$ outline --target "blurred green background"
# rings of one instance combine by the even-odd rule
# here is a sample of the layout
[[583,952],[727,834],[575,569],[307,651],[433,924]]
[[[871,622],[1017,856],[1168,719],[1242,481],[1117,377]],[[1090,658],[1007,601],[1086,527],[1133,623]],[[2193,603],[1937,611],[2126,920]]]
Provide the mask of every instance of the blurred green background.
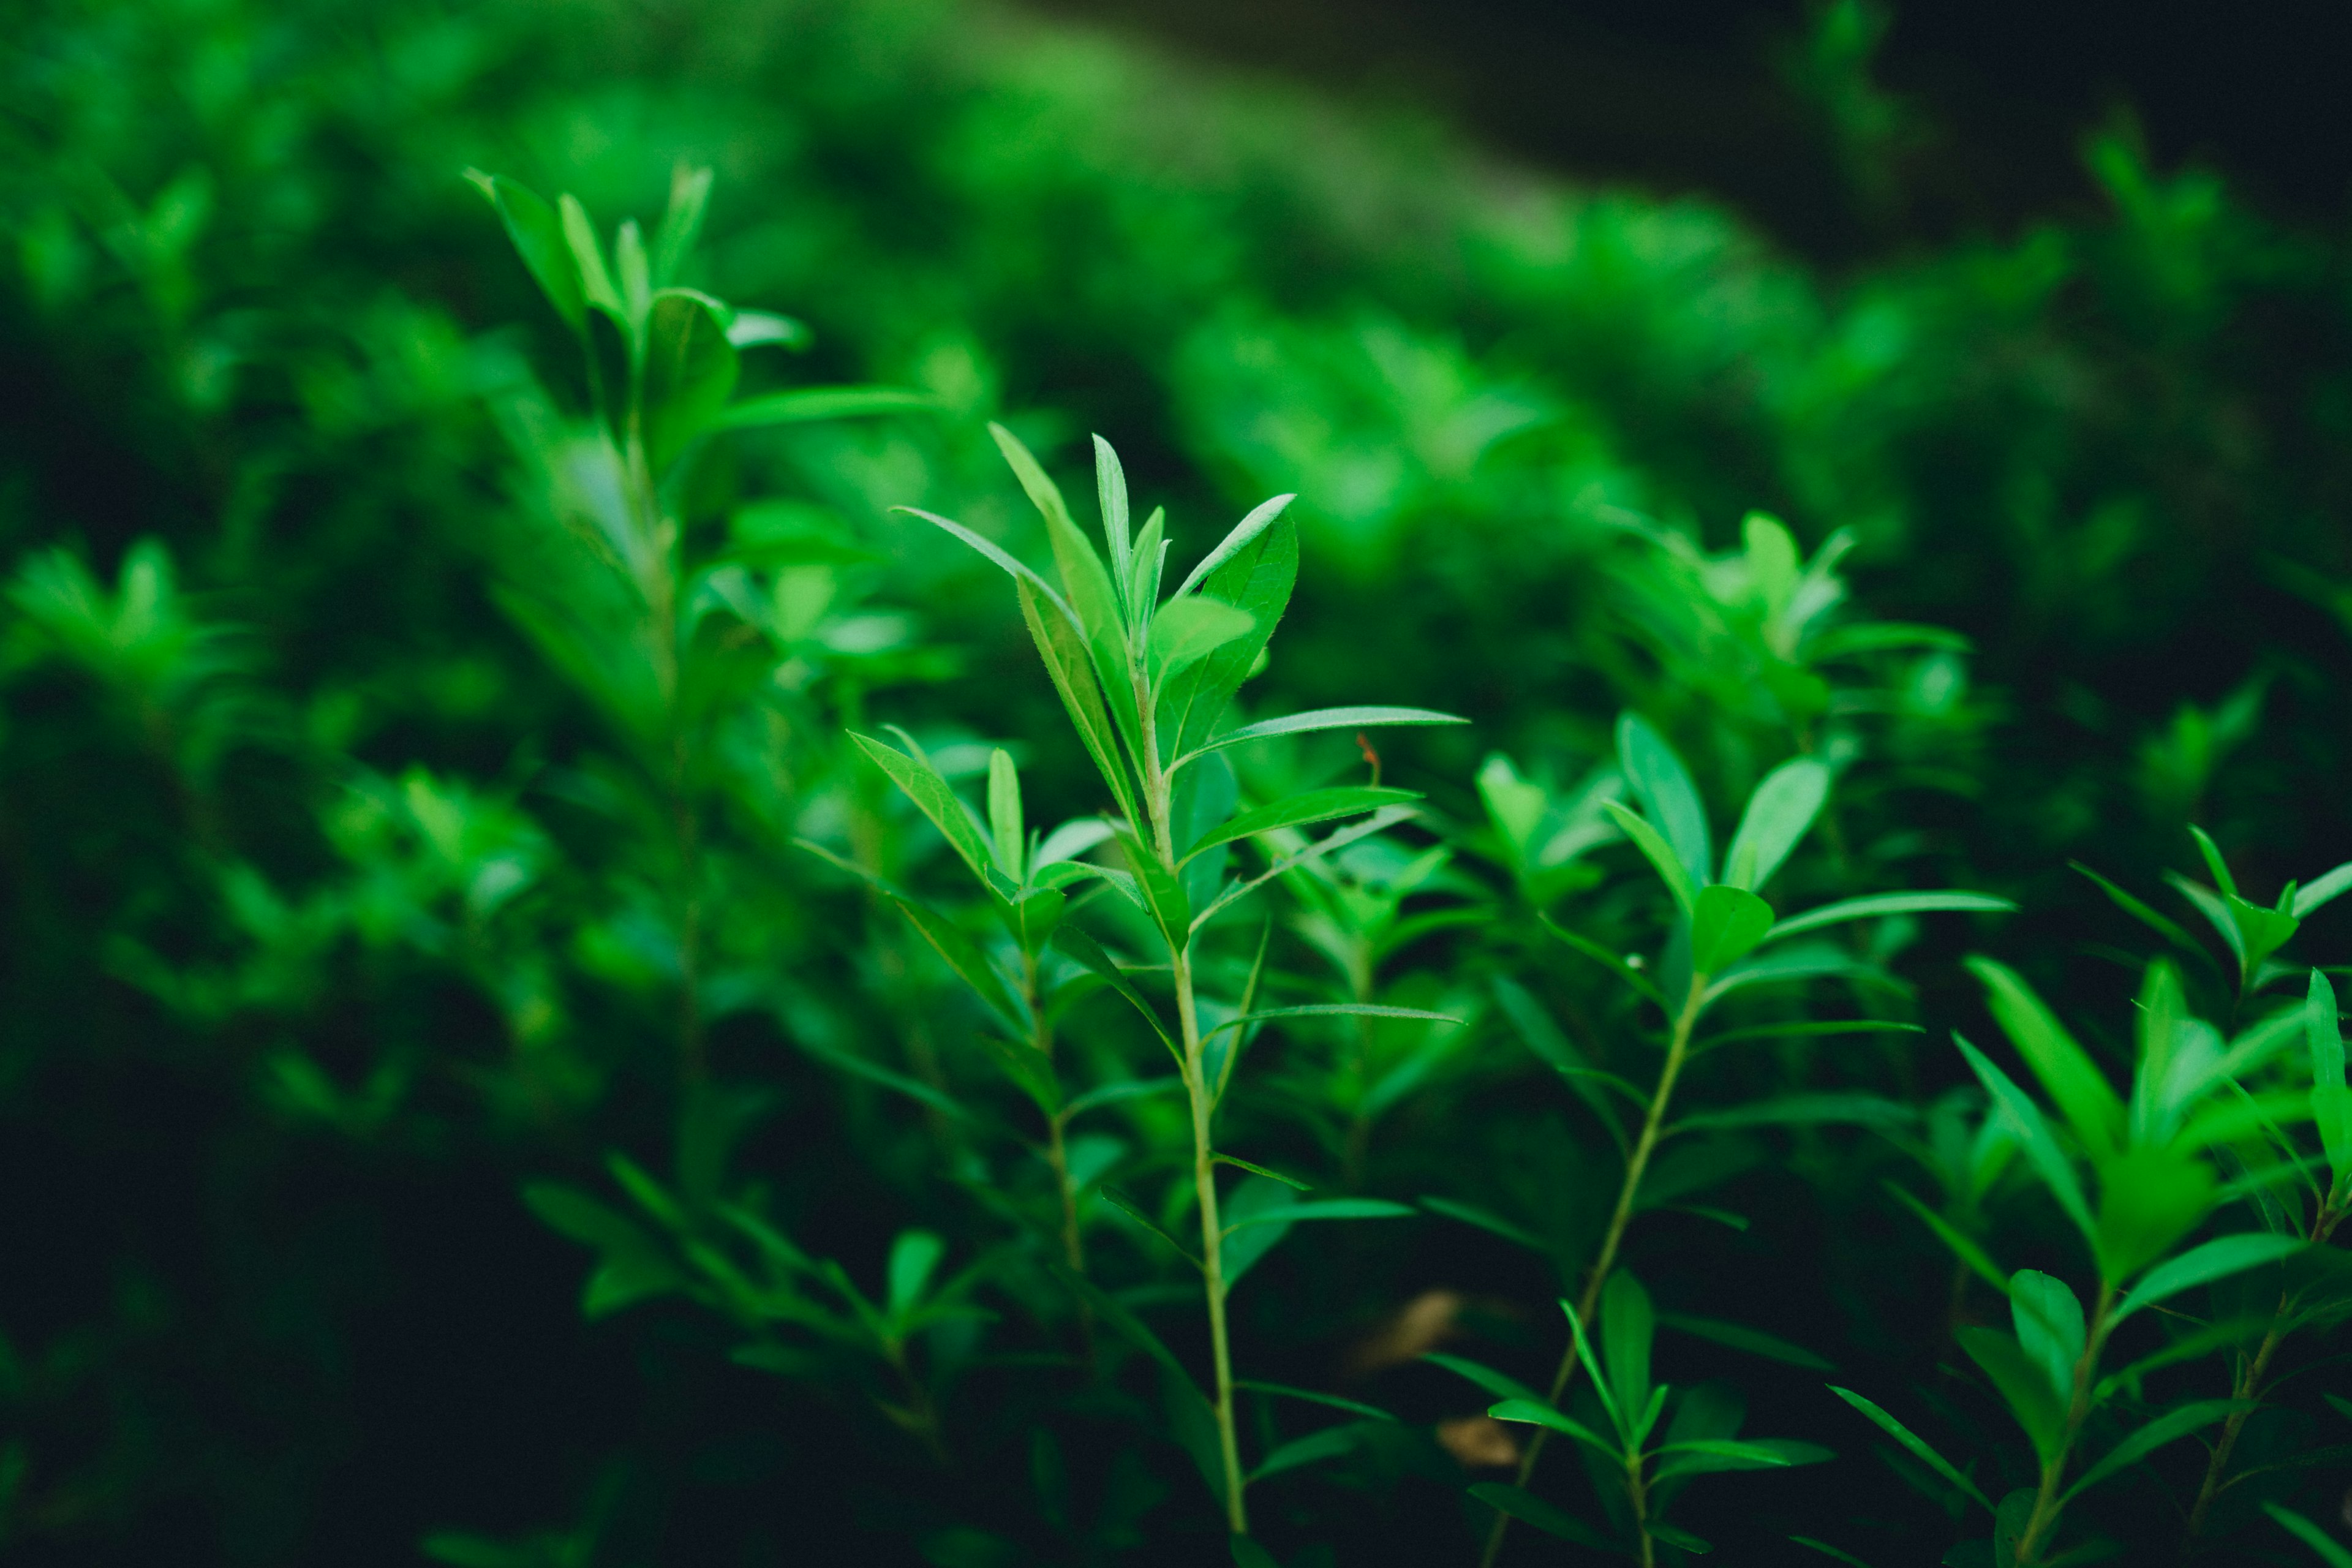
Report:
[[[2280,62],[2326,58],[2293,16],[2200,54],[2200,38],[1989,30],[1829,10],[1000,5],[936,0],[8,1],[0,6],[0,1554],[29,1563],[394,1563],[450,1526],[509,1536],[605,1507],[651,1561],[736,1563],[888,1518],[850,1445],[793,1440],[681,1323],[625,1337],[576,1321],[578,1255],[516,1203],[517,1182],[667,1124],[664,1067],[639,1049],[660,986],[626,832],[597,801],[598,717],[504,609],[499,584],[523,579],[515,458],[491,412],[560,334],[461,170],[474,164],[652,221],[682,159],[718,173],[700,265],[714,293],[807,321],[814,346],[756,371],[775,384],[874,381],[923,390],[939,413],[793,428],[746,441],[713,485],[786,499],[842,549],[803,713],[771,756],[782,793],[821,791],[818,730],[887,700],[892,717],[988,713],[988,737],[1044,733],[1052,719],[991,574],[883,510],[902,501],[1024,529],[982,425],[1002,417],[1066,470],[1101,431],[1194,548],[1265,493],[1299,491],[1306,566],[1260,705],[1382,700],[1466,712],[1476,725],[1403,750],[1419,786],[1464,815],[1485,752],[1573,777],[1629,702],[1674,723],[1702,773],[1741,789],[1773,758],[1748,744],[1814,697],[1644,594],[1627,538],[1653,525],[1724,551],[1751,508],[1784,517],[1807,549],[1849,528],[1848,579],[1874,616],[1955,627],[1972,647],[1918,658],[1884,700],[1915,739],[1869,854],[2027,900],[2020,946],[2114,941],[2115,913],[2064,865],[2182,865],[2195,819],[2263,889],[2346,857],[2352,763],[2352,280],[2340,155]],[[845,1239],[910,1184],[917,1155],[785,1047],[774,1010],[714,1022],[713,1049],[778,1085],[787,1183]],[[746,901],[728,962],[846,990],[855,963],[788,874]],[[2120,983],[2061,964],[2046,978],[2105,999]]]

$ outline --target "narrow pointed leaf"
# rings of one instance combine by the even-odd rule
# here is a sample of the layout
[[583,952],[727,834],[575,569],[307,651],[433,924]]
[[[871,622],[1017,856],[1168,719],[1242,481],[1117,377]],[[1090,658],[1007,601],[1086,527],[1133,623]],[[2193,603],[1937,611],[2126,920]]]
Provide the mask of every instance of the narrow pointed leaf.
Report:
[[1248,635],[1255,626],[1255,618],[1243,610],[1214,598],[1200,596],[1172,600],[1151,616],[1149,641],[1148,668],[1155,685],[1203,659],[1219,647]]
[[1815,1370],[1832,1370],[1832,1363],[1808,1349],[1747,1325],[1687,1313],[1661,1311],[1655,1315],[1658,1325],[1777,1362]]
[[1448,1353],[1430,1352],[1419,1359],[1452,1371],[1500,1399],[1540,1405],[1546,1403],[1534,1390],[1506,1374],[1477,1363]]
[[1298,826],[1371,811],[1384,805],[1407,804],[1423,798],[1417,792],[1385,787],[1345,786],[1307,791],[1244,812],[1205,834],[1183,853],[1186,862],[1204,850],[1283,827]]
[[1597,1552],[1617,1552],[1619,1543],[1551,1503],[1518,1487],[1500,1482],[1482,1482],[1468,1487],[1468,1495],[1504,1514],[1547,1533]]
[[1964,890],[1869,895],[1843,900],[1808,910],[1778,922],[1766,940],[1776,941],[1845,921],[1899,914],[1947,911],[1975,912],[2014,912],[2019,906],[2008,900]]
[[2210,961],[2210,953],[2185,929],[2096,871],[2079,862],[2070,861],[2069,866],[2095,883],[2118,908],[2181,949]]
[[2294,1236],[2255,1232],[2223,1237],[2201,1245],[2149,1269],[2122,1300],[2111,1317],[2110,1323],[2118,1323],[2137,1310],[2185,1290],[2252,1268],[2277,1262],[2304,1248],[2304,1239]]
[[1065,924],[1055,932],[1053,943],[1108,983],[1115,992],[1135,1007],[1163,1042],[1174,1050],[1174,1037],[1162,1023],[1154,1006],[1135,989],[1117,964],[1092,937],[1073,924]]
[[955,537],[1012,576],[1021,587],[1041,596],[1054,607],[1059,617],[1075,629],[1079,629],[1077,616],[1065,599],[1038,573],[1010,555],[999,546],[955,521],[915,507],[896,507],[894,510],[919,517]]
[[1991,959],[1976,956],[1966,963],[1987,989],[1990,1009],[2021,1055],[2063,1113],[2076,1135],[2095,1157],[2116,1150],[2126,1119],[2124,1104],[2089,1056],[2019,975]]
[[1685,918],[1694,915],[1696,894],[1686,867],[1671,844],[1648,820],[1615,801],[1604,801],[1601,806],[1617,823],[1655,870]]
[[1990,1513],[1995,1508],[1982,1491],[1962,1472],[1887,1412],[1865,1397],[1842,1387],[1829,1384],[1831,1392],[1851,1405],[1949,1483]]
[[1426,710],[1378,706],[1356,706],[1319,710],[1246,725],[1212,738],[1179,760],[1180,763],[1218,750],[1259,740],[1288,734],[1332,730],[1377,727],[1456,724],[1468,722],[1467,719]]
[[994,853],[978,826],[936,767],[919,752],[911,756],[871,737],[852,731],[849,738],[906,794],[940,831],[983,887],[994,888],[990,877]]
[[713,421],[713,429],[738,430],[906,413],[937,413],[940,401],[929,394],[891,386],[852,384],[795,388],[750,397],[727,406]]
[[1022,612],[1042,659],[1080,740],[1127,822],[1140,821],[1136,789],[1110,716],[1105,706],[1089,656],[1068,610],[1046,590],[1046,596],[1061,612],[1049,617],[1040,608],[1038,590],[1028,581],[1016,578]]
[[1966,1327],[1954,1335],[1963,1350],[1988,1374],[2044,1465],[2056,1462],[2065,1442],[2065,1412],[2059,1394],[2051,1388],[2042,1367],[2010,1334],[1989,1327]]
[[1490,1407],[1486,1414],[1494,1420],[1540,1426],[1570,1437],[1613,1458],[1619,1453],[1616,1445],[1544,1403],[1514,1398],[1502,1401]]
[[2197,1401],[2167,1413],[2128,1435],[2086,1470],[2059,1499],[2062,1507],[2079,1494],[2164,1446],[2229,1415],[2234,1402],[2225,1399]]
[[1202,586],[1213,574],[1234,558],[1275,523],[1296,496],[1287,493],[1273,497],[1251,510],[1188,574],[1172,597],[1181,598]]
[[2336,1000],[2330,982],[2317,968],[2311,974],[2303,1017],[2312,1078],[2311,1110],[2336,1188],[2352,1182],[2352,1086],[2347,1086],[2346,1052]]
[[2336,868],[2297,889],[2291,905],[2291,913],[2300,921],[2352,888],[2352,861]]
[[1990,1096],[2019,1127],[2027,1157],[2060,1206],[2087,1239],[2095,1241],[2097,1233],[2078,1175],[2059,1145],[2039,1107],[2014,1081],[1969,1042],[1956,1034],[1953,1039]]
[[534,192],[514,181],[469,170],[467,176],[482,191],[499,215],[518,254],[560,318],[576,332],[584,325],[585,302],[579,268],[565,239],[562,224],[554,208]]

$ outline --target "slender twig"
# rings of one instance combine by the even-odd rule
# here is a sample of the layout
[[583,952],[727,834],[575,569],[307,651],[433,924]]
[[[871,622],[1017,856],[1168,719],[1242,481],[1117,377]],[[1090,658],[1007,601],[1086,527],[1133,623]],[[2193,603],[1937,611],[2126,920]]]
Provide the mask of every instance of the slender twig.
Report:
[[[1577,1306],[1578,1322],[1590,1326],[1634,1210],[1638,1189],[1663,1130],[1666,1109],[1685,1060],[1709,976],[1694,973],[1681,1009],[1674,1020],[1666,1057],[1646,1111],[1642,1131],[1630,1155],[1617,1203]],[[1572,1341],[1558,1366],[1549,1392],[1549,1402],[1556,1407],[1572,1382],[1580,1362]],[[1519,1466],[1515,1483],[1525,1489],[1545,1447],[1550,1429],[1538,1426]],[[1498,1512],[1489,1532],[1481,1559],[1481,1568],[1493,1568],[1508,1530],[1511,1516]],[[1643,1530],[1645,1562],[1650,1542]]]

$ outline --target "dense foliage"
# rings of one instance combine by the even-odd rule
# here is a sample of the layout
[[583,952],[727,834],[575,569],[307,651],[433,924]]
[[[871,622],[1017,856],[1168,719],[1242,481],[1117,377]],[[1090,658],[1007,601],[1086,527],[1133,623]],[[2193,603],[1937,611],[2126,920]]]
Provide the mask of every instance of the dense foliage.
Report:
[[[2,8],[0,352],[0,1103],[12,1270],[0,1299],[0,1549],[30,1562],[455,1563],[500,1568],[859,1559],[939,1564],[1532,1563],[1568,1555],[1958,1563],[2342,1561],[2352,1112],[2336,995],[2352,884],[2352,247],[2264,222],[2204,174],[2148,168],[2125,122],[2086,142],[2095,211],[1822,276],[1707,205],[1570,189],[1492,163],[1441,134],[946,0],[16,2]],[[1877,124],[1864,10],[1827,6],[1811,56],[1832,123]],[[1896,175],[1853,125],[1834,149],[1866,202]]]

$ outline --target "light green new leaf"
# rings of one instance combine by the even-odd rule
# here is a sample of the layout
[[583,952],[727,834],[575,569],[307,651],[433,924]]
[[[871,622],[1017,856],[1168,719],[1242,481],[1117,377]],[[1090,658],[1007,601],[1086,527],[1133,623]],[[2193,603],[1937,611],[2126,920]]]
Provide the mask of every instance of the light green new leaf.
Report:
[[1151,616],[1147,668],[1154,685],[1195,664],[1219,647],[1247,635],[1256,626],[1253,616],[1214,598],[1194,596],[1171,600]]
[[1240,814],[1207,833],[1182,853],[1185,862],[1207,849],[1279,828],[1303,826],[1375,810],[1384,805],[1402,805],[1423,798],[1415,792],[1387,787],[1341,786],[1304,792]]
[[2059,1499],[2062,1507],[2079,1494],[2164,1446],[2212,1423],[2225,1418],[2233,1409],[2233,1402],[2226,1399],[2197,1401],[2167,1413],[2130,1434],[2087,1469]]
[[2304,1014],[2304,1023],[2313,1080],[2311,1110],[2337,1190],[2352,1184],[2352,1087],[2347,1087],[2346,1053],[2337,1005],[2331,984],[2317,968],[2312,972]]
[[1024,879],[1024,861],[1026,840],[1018,774],[1010,754],[1000,748],[991,752],[989,776],[988,801],[991,838],[999,868],[1016,883]]
[[953,520],[917,508],[900,506],[890,510],[922,519],[955,537],[1012,576],[1020,587],[1041,596],[1055,608],[1060,620],[1082,635],[1083,628],[1074,609],[1043,576],[1008,553],[999,546]]
[[1714,881],[1711,837],[1702,802],[1685,765],[1664,739],[1643,719],[1630,711],[1622,715],[1616,731],[1620,763],[1629,784],[1670,845],[1695,889]]
[[2030,1163],[2060,1205],[2087,1240],[2096,1243],[2097,1230],[2077,1174],[2038,1106],[2019,1086],[1957,1032],[1953,1039],[1993,1100],[2015,1121]]
[[1760,897],[1741,888],[1720,884],[1699,889],[1692,903],[1692,966],[1700,974],[1717,974],[1752,951],[1764,938],[1773,924],[1773,910]]
[[2124,1104],[2088,1055],[2023,980],[2004,965],[1983,956],[1971,956],[1966,964],[1987,988],[1990,1008],[2027,1063],[2059,1106],[2074,1131],[2095,1160],[2116,1151],[2126,1120]]
[[1615,801],[1605,801],[1601,804],[1654,868],[1685,919],[1695,914],[1695,891],[1686,867],[1670,844],[1647,819]]
[[2302,1249],[2305,1243],[2297,1237],[2259,1232],[2228,1236],[2210,1241],[2149,1269],[2115,1310],[2110,1323],[2118,1323],[2139,1310],[2189,1289],[2274,1262]]
[[562,234],[577,270],[585,304],[604,310],[625,329],[628,325],[625,307],[612,280],[588,215],[577,198],[567,193],[558,199]]
[[1932,891],[1870,895],[1842,900],[1798,914],[1777,923],[1766,940],[1776,941],[1838,923],[1890,915],[1945,911],[1977,912],[2013,912],[2019,906],[2006,899],[1966,891]]
[[978,826],[941,774],[902,730],[897,732],[914,754],[908,755],[868,736],[852,731],[849,738],[907,795],[940,832],[982,884],[994,892],[1000,889],[992,875],[993,852]]
[[1469,720],[1432,710],[1386,706],[1353,706],[1314,710],[1246,725],[1213,737],[1179,759],[1177,765],[1227,747],[1283,735],[1339,729],[1467,723]]
[[2225,897],[2236,897],[2238,892],[2231,874],[2216,844],[2200,827],[2191,825],[2189,829],[2216,885]]
[[585,304],[579,268],[565,239],[562,220],[544,199],[517,182],[468,169],[465,176],[481,190],[498,213],[517,252],[561,319],[576,332],[585,324]]
[[655,238],[652,263],[652,282],[657,289],[673,285],[698,235],[714,177],[711,168],[692,168],[682,163],[674,168],[668,203]]
[[1116,594],[1099,555],[1073,520],[1057,488],[1025,447],[1006,427],[992,422],[988,430],[1029,498],[1045,519],[1052,549],[1071,606],[1076,612],[1100,667],[1108,652],[1122,645],[1124,629]]
[[1274,524],[1297,496],[1287,493],[1273,497],[1251,510],[1221,542],[1198,563],[1177,589],[1174,597],[1181,598],[1206,584],[1213,574],[1237,557],[1242,552]]
[[2336,868],[2297,889],[2291,903],[2290,911],[2298,921],[2306,918],[2315,910],[2352,889],[2352,861]]
[[1891,1415],[1868,1399],[1845,1388],[1829,1385],[1831,1391],[1882,1429],[1928,1467],[1990,1513],[1995,1507],[1969,1478]]
[[1110,553],[1110,570],[1116,590],[1121,595],[1128,625],[1139,625],[1150,605],[1149,601],[1139,604],[1129,596],[1132,574],[1133,544],[1130,529],[1129,493],[1122,465],[1110,444],[1097,433],[1092,438],[1096,460],[1097,496]]
[[1753,791],[1726,858],[1724,880],[1732,886],[1759,892],[1811,827],[1826,800],[1832,779],[1828,768],[1811,758],[1799,758],[1783,764],[1766,776]]

